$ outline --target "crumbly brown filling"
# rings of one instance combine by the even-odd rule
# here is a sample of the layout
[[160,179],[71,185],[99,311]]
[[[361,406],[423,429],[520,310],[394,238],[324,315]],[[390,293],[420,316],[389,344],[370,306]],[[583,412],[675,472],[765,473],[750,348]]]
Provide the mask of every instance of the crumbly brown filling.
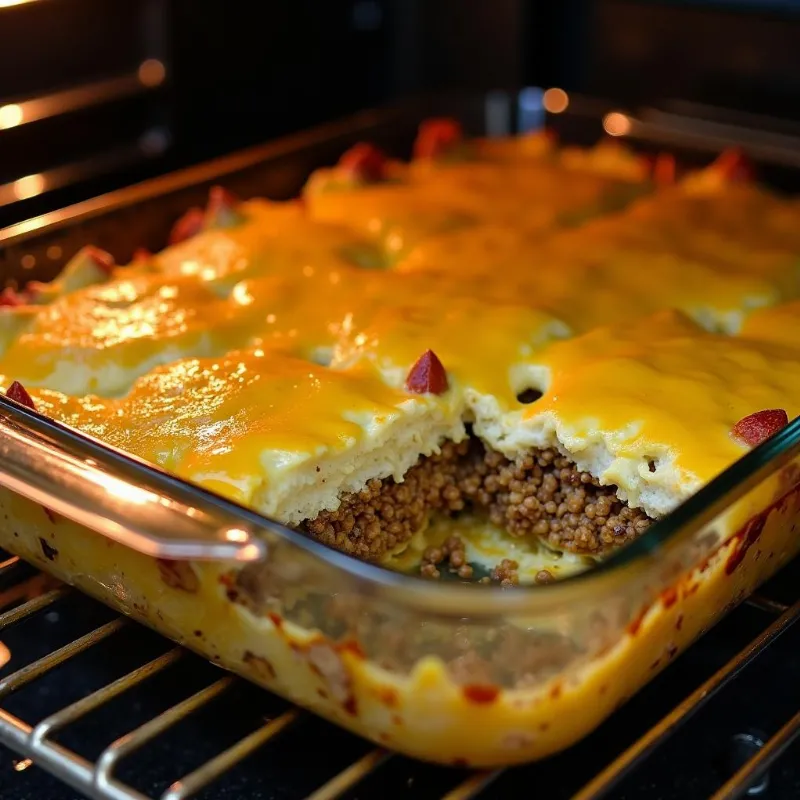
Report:
[[467,561],[464,541],[458,536],[450,536],[441,545],[428,547],[423,554],[419,573],[426,577],[438,578],[442,575],[440,569],[444,568],[464,579],[470,579],[473,574],[473,567]]
[[552,449],[537,450],[516,461],[511,461],[498,452],[474,446],[460,476],[458,484],[464,499],[479,508],[487,510],[491,521],[513,536],[537,535],[555,548],[580,553],[596,554],[632,541],[648,528],[652,522],[641,509],[631,508],[617,498],[614,486],[603,486],[588,473],[582,472],[567,458]]
[[458,443],[446,442],[439,453],[423,458],[406,473],[403,482],[397,483],[391,479],[372,479],[363,491],[343,496],[338,510],[321,512],[314,520],[304,522],[301,528],[323,543],[363,559],[377,559],[408,541],[425,523],[430,512],[453,513],[465,509],[465,500],[457,484],[459,463],[469,454],[469,442]]
[[[616,498],[614,486],[601,486],[590,474],[579,471],[571,461],[552,449],[539,450],[513,462],[473,439],[456,444],[445,442],[440,453],[420,459],[399,484],[391,479],[372,479],[363,491],[344,496],[337,511],[326,511],[300,528],[325,544],[364,559],[375,560],[397,549],[422,528],[431,513],[454,514],[468,508],[485,511],[493,522],[513,536],[539,536],[553,547],[579,553],[597,554],[632,541],[652,523],[641,509],[632,509]],[[443,559],[458,570],[463,548],[445,548],[448,552],[429,552],[422,565],[432,577]]]

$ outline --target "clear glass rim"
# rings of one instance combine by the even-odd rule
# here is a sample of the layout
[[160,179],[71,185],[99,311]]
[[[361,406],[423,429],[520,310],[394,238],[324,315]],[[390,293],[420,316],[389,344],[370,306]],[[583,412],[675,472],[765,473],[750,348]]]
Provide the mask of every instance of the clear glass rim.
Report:
[[657,521],[638,539],[614,552],[593,567],[550,583],[505,588],[495,585],[465,584],[434,581],[366,562],[327,547],[279,523],[238,504],[233,504],[240,512],[256,515],[262,524],[335,567],[375,587],[418,597],[420,606],[429,606],[433,612],[446,599],[448,608],[469,608],[470,616],[531,612],[536,610],[537,601],[556,601],[573,589],[584,590],[657,553],[680,534],[696,533],[762,481],[779,470],[800,453],[800,416],[780,432],[742,457],[665,517]]
[[640,538],[611,554],[596,566],[551,583],[505,588],[495,585],[466,584],[434,581],[360,560],[328,547],[254,510],[104,443],[97,439],[23,407],[17,407],[11,412],[20,425],[33,423],[66,452],[72,452],[82,444],[92,446],[98,465],[122,481],[135,482],[137,477],[147,480],[148,489],[156,485],[164,501],[171,501],[171,490],[177,489],[202,508],[219,511],[254,529],[275,535],[313,558],[324,568],[335,570],[343,577],[355,579],[361,592],[388,599],[429,613],[476,618],[515,614],[534,614],[547,609],[564,608],[563,601],[572,595],[581,596],[631,567],[655,555],[680,534],[695,533],[758,484],[800,454],[800,417],[769,439],[746,454],[664,518],[655,522]]

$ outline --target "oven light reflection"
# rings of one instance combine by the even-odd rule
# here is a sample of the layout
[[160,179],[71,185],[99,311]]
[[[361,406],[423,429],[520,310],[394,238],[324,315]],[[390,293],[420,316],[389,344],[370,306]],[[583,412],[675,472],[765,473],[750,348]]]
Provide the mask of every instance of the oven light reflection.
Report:
[[154,87],[160,85],[164,80],[166,73],[165,65],[160,61],[156,59],[147,59],[141,63],[138,69],[138,77],[141,84],[147,87]]
[[15,127],[21,124],[24,119],[24,113],[22,107],[17,104],[7,104],[0,106],[0,129],[6,129]]
[[562,89],[554,87],[546,90],[542,97],[542,102],[546,111],[555,114],[563,113],[569,107],[569,95]]
[[227,541],[238,543],[246,542],[249,538],[248,532],[242,529],[236,528],[230,528],[225,533],[225,537]]
[[610,112],[603,118],[603,128],[608,135],[615,136],[624,136],[630,133],[632,125],[630,120],[626,115],[619,112]]
[[238,283],[233,289],[231,293],[231,297],[238,305],[242,306],[251,305],[254,301],[254,297],[250,292],[246,283]]
[[16,772],[21,772],[31,766],[33,762],[30,758],[26,758],[21,760],[15,761],[13,763],[13,767]]
[[12,183],[12,190],[15,197],[20,200],[27,199],[39,195],[45,190],[46,184],[44,176],[40,174],[34,174],[20,178]]
[[160,501],[160,496],[154,493],[136,486],[131,485],[109,475],[95,475],[91,478],[106,490],[111,495],[123,501],[139,505],[145,505],[149,503],[156,503]]
[[261,555],[261,551],[256,543],[251,543],[240,549],[236,556],[239,561],[254,561],[259,559]]

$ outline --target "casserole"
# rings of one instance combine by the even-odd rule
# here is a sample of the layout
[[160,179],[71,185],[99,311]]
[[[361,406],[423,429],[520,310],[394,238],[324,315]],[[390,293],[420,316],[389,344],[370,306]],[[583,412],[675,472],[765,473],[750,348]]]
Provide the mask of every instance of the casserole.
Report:
[[[296,532],[267,532],[268,558],[252,566],[156,560],[127,549],[6,491],[1,502],[10,524],[0,544],[224,665],[390,747],[446,763],[489,765],[529,760],[559,750],[590,729],[719,615],[796,552],[796,424],[786,428],[698,492],[699,487],[747,450],[728,436],[740,416],[797,398],[794,368],[771,313],[788,314],[786,305],[744,318],[753,306],[770,306],[794,295],[791,253],[779,249],[766,262],[767,281],[725,258],[708,268],[733,294],[711,305],[701,282],[680,293],[686,307],[605,328],[584,312],[564,319],[563,292],[598,265],[580,262],[555,288],[535,318],[503,296],[502,316],[482,318],[480,306],[454,295],[456,310],[436,342],[454,390],[409,392],[407,369],[417,352],[419,315],[369,315],[331,342],[301,341],[302,359],[279,338],[242,354],[228,345],[250,340],[264,309],[251,317],[247,265],[234,267],[233,297],[241,314],[218,313],[219,294],[206,288],[183,303],[178,279],[168,297],[132,287],[138,316],[179,349],[125,353],[125,374],[92,368],[92,347],[63,369],[63,346],[14,352],[26,335],[11,334],[5,362],[22,374],[39,410],[185,475],[237,502],[253,503],[254,489],[219,461],[252,445],[251,462],[261,460],[265,434],[247,411],[269,397],[285,426],[266,432],[273,454],[294,449],[279,445],[293,430],[296,407],[315,420],[315,435],[329,438],[316,474],[348,476],[331,497],[304,473],[258,503],[263,510],[326,541],[330,518],[317,531],[309,509],[337,512],[331,501],[362,492],[371,475],[403,477],[421,456],[437,455],[441,440],[466,441],[464,402],[474,431],[493,448],[556,448],[602,487],[615,484],[619,501],[630,500],[655,518],[688,500],[639,539],[638,517],[622,527],[622,540],[636,540],[595,570],[550,585],[506,591],[488,587],[429,585],[323,550]],[[398,309],[418,309],[419,279],[440,280],[426,265],[429,240],[474,234],[459,221],[475,207],[457,167],[442,167],[445,197],[458,196],[458,206],[434,201],[436,214],[417,216],[414,175],[405,178],[413,202],[390,205],[386,226],[347,211],[342,219],[355,219],[358,253],[398,264],[399,286],[413,287]],[[652,434],[638,451],[613,413],[596,428],[607,433],[601,459],[574,412],[591,397],[597,409],[630,408],[634,399],[615,383],[602,381],[602,366],[586,356],[594,351],[636,370],[650,359],[647,336],[669,369],[656,429],[667,424],[674,439],[674,418],[691,419],[681,452],[690,452],[692,437],[710,427],[711,456],[697,451],[686,469]],[[552,381],[568,363],[566,392],[541,385],[542,398],[527,410],[510,406],[533,385],[497,386],[492,368],[474,374],[458,362],[458,349],[476,353],[484,337],[470,337],[470,323],[487,332],[499,321],[536,331]],[[214,426],[245,412],[241,428],[197,448],[203,437],[190,435],[198,407]],[[337,188],[307,195],[311,215],[328,225],[347,203]],[[703,398],[720,391],[726,411],[705,416],[681,402],[681,392],[698,384]],[[106,396],[121,393],[136,374],[143,376],[126,396],[73,401],[36,383],[82,392],[94,381]],[[187,306],[221,319],[219,342],[205,340],[187,321]],[[319,403],[313,393],[294,394],[305,370],[328,397],[343,398],[344,418],[337,403]],[[601,536],[555,540],[562,548],[582,553],[603,549]],[[141,424],[133,422],[144,397],[163,403]],[[743,366],[737,384],[713,368],[720,361]],[[784,382],[763,381],[768,362],[784,364]],[[508,219],[493,219],[478,235],[491,242]],[[672,285],[687,262],[658,264]],[[26,341],[52,342],[59,323],[36,333]],[[611,287],[619,263],[614,256],[601,264]],[[552,254],[568,251],[573,240],[556,233]],[[97,305],[103,286],[74,295]],[[387,323],[401,333],[386,338],[369,330]],[[215,237],[195,237],[185,248],[209,247]],[[303,317],[318,322],[313,291]],[[395,461],[382,465],[385,444],[408,443],[389,449]],[[534,219],[533,231],[553,227],[552,219]],[[571,226],[586,219],[585,205],[579,216],[556,221]],[[659,246],[645,241],[633,253],[650,253]],[[349,366],[338,373],[324,362],[331,358]],[[709,245],[692,241],[687,260]],[[135,269],[127,283],[150,285]],[[257,204],[227,211],[259,214]],[[509,430],[526,432],[517,444],[509,440]],[[267,471],[285,467],[286,458],[264,466]],[[279,281],[276,296],[284,299],[289,289]],[[459,333],[447,352],[451,324]],[[227,271],[212,275],[226,287]],[[153,372],[154,356],[167,362]],[[336,308],[335,287],[326,301]],[[486,353],[503,348],[498,338]],[[412,342],[407,353],[393,345]],[[519,380],[536,380],[530,369]]]

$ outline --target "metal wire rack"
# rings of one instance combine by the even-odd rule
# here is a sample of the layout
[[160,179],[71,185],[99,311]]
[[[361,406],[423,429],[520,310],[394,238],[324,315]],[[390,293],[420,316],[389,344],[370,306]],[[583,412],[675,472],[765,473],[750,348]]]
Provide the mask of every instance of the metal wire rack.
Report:
[[[438,797],[448,800],[512,796],[555,767],[544,764],[517,769],[472,772],[422,765],[375,747],[221,671],[64,586],[57,585],[12,556],[0,564],[0,631],[12,662],[0,677],[0,743],[22,756],[14,765],[19,772],[34,764],[90,798],[118,800],[181,800],[192,797],[234,797],[295,796],[318,800],[359,796]],[[585,800],[617,795],[627,778],[662,749],[684,725],[780,641],[797,653],[800,601],[790,605],[764,593],[749,600],[753,624],[736,623],[747,635],[754,626],[758,633],[687,696],[574,792],[547,794]],[[692,796],[724,800],[763,792],[771,769],[800,734],[800,710],[787,718],[770,735],[736,740],[749,746],[712,791]],[[244,762],[258,761],[248,775],[268,763],[274,780],[276,764],[294,764],[288,778],[292,793],[250,785],[235,776]],[[154,763],[165,774],[148,785],[163,784],[154,796],[137,786]],[[43,652],[42,627],[49,625],[61,643]],[[60,673],[57,691],[35,691],[55,673]],[[33,690],[33,704],[16,702],[26,690]],[[188,749],[197,763],[185,768],[183,756]],[[22,719],[23,710],[41,717],[37,723]],[[157,753],[144,760],[136,759],[148,749]],[[221,781],[232,778],[233,788],[223,789]],[[226,727],[233,727],[231,734],[216,735]],[[210,713],[211,725],[198,719]],[[26,664],[16,667],[18,654]]]

